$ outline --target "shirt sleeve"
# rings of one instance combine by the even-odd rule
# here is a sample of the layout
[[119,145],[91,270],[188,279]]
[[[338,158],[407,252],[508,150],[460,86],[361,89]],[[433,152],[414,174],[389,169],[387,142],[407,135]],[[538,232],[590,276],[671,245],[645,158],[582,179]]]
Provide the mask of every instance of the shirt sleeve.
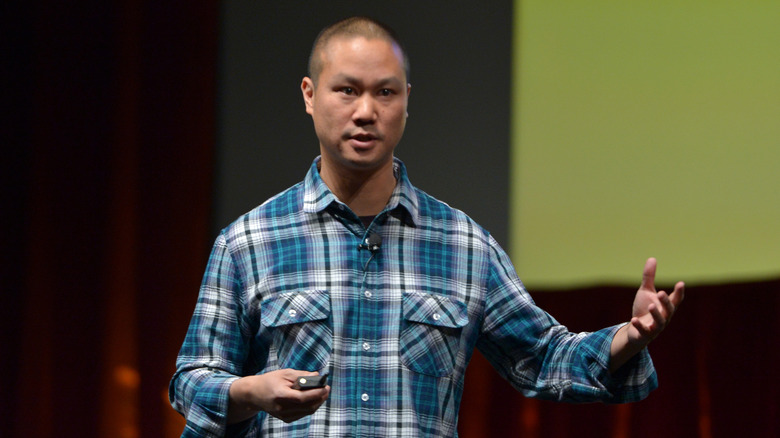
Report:
[[609,374],[610,349],[612,340],[621,324],[594,332],[573,333],[536,305],[519,279],[507,255],[491,237],[492,242],[485,314],[481,335],[477,346],[498,372],[526,396],[558,401],[622,403],[641,400],[657,387],[657,375],[646,348],[615,373]]
[[228,434],[227,417],[230,385],[241,376],[248,349],[247,331],[242,329],[243,288],[234,262],[228,249],[224,235],[220,235],[214,245],[206,270],[193,316],[176,363],[176,371],[169,385],[169,396],[172,406],[187,419],[183,437],[223,437]]

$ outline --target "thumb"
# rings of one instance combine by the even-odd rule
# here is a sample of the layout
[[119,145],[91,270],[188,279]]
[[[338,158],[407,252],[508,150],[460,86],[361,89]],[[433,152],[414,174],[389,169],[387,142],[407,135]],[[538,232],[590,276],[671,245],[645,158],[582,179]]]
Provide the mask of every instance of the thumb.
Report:
[[640,288],[655,291],[654,279],[655,277],[657,265],[657,260],[651,256],[647,260],[644,267],[642,281]]

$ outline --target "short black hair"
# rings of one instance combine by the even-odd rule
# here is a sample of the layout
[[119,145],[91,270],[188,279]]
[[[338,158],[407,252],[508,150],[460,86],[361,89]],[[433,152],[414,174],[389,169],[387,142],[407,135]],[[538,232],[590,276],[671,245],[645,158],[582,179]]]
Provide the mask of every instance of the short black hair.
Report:
[[407,81],[409,80],[410,68],[408,56],[404,47],[395,31],[388,26],[374,19],[363,16],[355,16],[340,21],[328,26],[321,31],[315,40],[309,57],[308,70],[308,74],[312,81],[316,84],[323,67],[321,53],[333,37],[363,37],[369,39],[379,38],[387,41],[395,45],[400,49],[403,60],[403,65]]

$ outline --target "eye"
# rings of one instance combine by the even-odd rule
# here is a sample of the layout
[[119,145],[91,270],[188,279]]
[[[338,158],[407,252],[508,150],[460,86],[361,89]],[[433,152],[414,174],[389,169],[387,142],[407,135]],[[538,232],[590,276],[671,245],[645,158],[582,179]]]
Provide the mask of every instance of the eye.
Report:
[[355,93],[355,92],[354,88],[350,87],[342,87],[339,91],[347,95],[354,95]]
[[386,88],[379,90],[379,95],[385,97],[390,96],[394,94],[394,91],[390,89]]

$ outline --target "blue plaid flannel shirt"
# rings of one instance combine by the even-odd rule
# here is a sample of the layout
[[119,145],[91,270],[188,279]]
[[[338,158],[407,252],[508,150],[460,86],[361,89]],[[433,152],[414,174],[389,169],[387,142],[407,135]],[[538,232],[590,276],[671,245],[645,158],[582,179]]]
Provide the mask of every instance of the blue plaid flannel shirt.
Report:
[[[316,159],[304,180],[236,220],[218,236],[209,260],[192,321],[177,360],[177,370],[170,384],[171,404],[188,419],[182,437],[255,436],[286,437],[455,437],[466,368],[476,346],[503,377],[526,396],[573,402],[625,402],[643,399],[657,384],[655,371],[646,349],[616,376],[608,375],[609,345],[619,325],[591,333],[572,333],[537,306],[526,292],[508,257],[491,236],[463,213],[413,187],[400,160],[395,159],[396,187],[387,206],[366,229],[358,217],[329,191],[319,175]],[[326,403],[311,416],[287,424],[262,412],[240,425],[226,426],[229,384],[240,377],[283,368],[329,372],[332,391]],[[376,254],[357,248],[371,231],[380,234],[383,243]]]

